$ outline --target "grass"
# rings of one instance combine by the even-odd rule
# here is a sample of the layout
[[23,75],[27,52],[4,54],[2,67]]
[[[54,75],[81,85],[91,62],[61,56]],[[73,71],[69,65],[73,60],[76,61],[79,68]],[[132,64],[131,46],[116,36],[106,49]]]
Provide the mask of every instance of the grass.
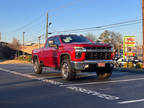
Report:
[[31,63],[27,61],[17,60],[5,60],[1,62],[0,63],[1,64],[31,64]]

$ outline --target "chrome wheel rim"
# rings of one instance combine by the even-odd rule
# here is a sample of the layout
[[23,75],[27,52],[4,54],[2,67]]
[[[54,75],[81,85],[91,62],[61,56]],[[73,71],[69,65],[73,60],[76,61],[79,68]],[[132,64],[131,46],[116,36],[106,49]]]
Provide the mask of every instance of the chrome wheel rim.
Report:
[[37,62],[35,62],[33,67],[35,72],[37,72]]
[[62,74],[64,78],[67,78],[68,76],[69,71],[69,67],[67,63],[64,63],[62,66]]

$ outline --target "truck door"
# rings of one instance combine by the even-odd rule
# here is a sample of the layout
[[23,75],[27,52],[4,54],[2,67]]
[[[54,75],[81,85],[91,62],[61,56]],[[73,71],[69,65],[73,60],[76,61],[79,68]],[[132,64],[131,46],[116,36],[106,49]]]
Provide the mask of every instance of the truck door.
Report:
[[[44,61],[43,59],[45,65],[49,67],[57,67],[58,63],[57,65],[58,61],[58,56],[57,58],[58,54],[57,56],[58,52],[58,47],[60,43],[59,38],[60,37],[53,37],[49,38],[46,45],[44,49],[44,53],[43,51],[44,55],[43,53],[44,57]],[[51,44],[52,41],[53,44]]]
[[49,61],[48,62],[50,67],[57,67],[58,65],[58,50],[59,52],[58,48],[60,44],[59,37],[54,37],[53,40],[54,44],[53,42],[54,45],[51,46],[49,52],[50,50],[49,57]]
[[50,55],[51,51],[51,47],[50,47],[48,42],[52,40],[53,40],[53,38],[49,38],[46,43],[45,48],[44,47],[42,54],[43,52],[42,57],[43,55],[43,61],[44,65],[49,67],[51,65],[49,63],[51,59],[50,58],[51,53]]

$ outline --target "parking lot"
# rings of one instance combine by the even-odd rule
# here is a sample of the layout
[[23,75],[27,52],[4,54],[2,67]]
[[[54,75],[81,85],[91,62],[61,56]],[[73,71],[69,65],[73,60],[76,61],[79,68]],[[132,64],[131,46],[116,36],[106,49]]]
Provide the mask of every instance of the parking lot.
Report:
[[59,72],[52,69],[43,68],[44,73],[40,75],[33,73],[32,65],[8,64],[10,65],[0,65],[0,108],[34,108],[32,107],[39,108],[63,108],[67,107],[72,108],[82,108],[80,107],[87,108],[100,107],[105,108],[109,107],[114,108],[142,108],[144,104],[144,72],[132,72],[114,71],[110,79],[108,80],[98,80],[95,72],[89,73],[79,73],[74,81],[66,81],[62,80]]

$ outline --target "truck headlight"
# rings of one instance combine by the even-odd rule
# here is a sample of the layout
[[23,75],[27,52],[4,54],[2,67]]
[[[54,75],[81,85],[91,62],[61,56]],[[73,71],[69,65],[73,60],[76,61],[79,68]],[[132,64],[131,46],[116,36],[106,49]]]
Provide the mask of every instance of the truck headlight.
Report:
[[76,53],[77,52],[86,52],[86,48],[82,47],[74,47]]
[[74,47],[75,51],[75,57],[76,59],[80,59],[82,55],[82,52],[86,52],[86,49],[83,47]]

